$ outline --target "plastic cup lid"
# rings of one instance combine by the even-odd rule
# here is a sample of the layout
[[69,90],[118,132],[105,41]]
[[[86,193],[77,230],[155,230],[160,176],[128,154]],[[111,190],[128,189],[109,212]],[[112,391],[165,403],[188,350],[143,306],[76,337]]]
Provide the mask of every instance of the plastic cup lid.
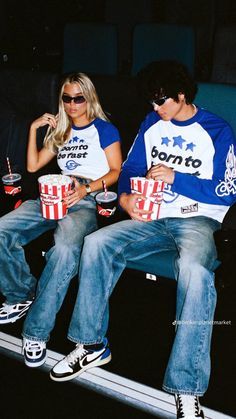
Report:
[[21,179],[21,175],[17,173],[11,173],[13,174],[8,174],[3,176],[2,179],[3,183],[10,183],[19,181]]
[[100,202],[107,202],[115,200],[117,198],[117,194],[115,192],[111,191],[107,191],[106,195],[105,192],[101,192],[96,195],[96,200]]

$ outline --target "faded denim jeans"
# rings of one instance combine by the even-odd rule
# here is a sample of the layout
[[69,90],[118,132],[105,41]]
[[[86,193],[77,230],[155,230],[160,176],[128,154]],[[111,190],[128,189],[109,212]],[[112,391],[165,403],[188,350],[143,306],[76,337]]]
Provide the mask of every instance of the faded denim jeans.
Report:
[[179,254],[176,264],[177,296],[176,309],[176,332],[174,342],[165,374],[163,388],[170,393],[182,393],[198,395],[203,395],[207,388],[210,374],[210,346],[216,299],[213,271],[217,255],[212,232],[220,228],[220,222],[206,217],[198,216],[188,218],[167,218],[145,223],[132,220],[122,221],[88,235],[85,239],[81,260],[79,278],[79,290],[68,334],[69,340],[86,344],[100,343],[107,332],[109,317],[109,298],[121,274],[125,268],[127,260],[137,260],[160,250],[177,249]]
[[[8,304],[14,304],[35,298],[24,324],[24,336],[34,340],[47,341],[55,323],[56,314],[60,308],[66,294],[70,281],[77,273],[84,236],[97,229],[95,199],[91,196],[87,196],[77,204],[70,208],[66,217],[57,221],[42,218],[39,200],[29,200],[25,202],[17,209],[7,214],[0,219],[0,240],[1,244],[0,263],[0,290],[5,297]],[[46,255],[46,265],[38,282],[31,273],[25,255],[23,247],[46,231],[54,228],[54,244]]]

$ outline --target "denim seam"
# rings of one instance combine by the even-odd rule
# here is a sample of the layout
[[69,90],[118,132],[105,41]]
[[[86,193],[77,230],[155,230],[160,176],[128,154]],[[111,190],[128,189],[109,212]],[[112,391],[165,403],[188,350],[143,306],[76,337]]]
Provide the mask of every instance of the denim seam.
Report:
[[[210,325],[208,325],[205,323],[203,328],[202,330],[201,337],[198,350],[196,354],[195,366],[196,374],[196,388],[199,388],[200,384],[199,375],[200,371],[199,370],[199,365],[201,357],[204,347],[203,348],[203,343],[206,338],[207,334],[207,330],[209,330]],[[211,296],[211,290],[213,286],[211,281],[208,285],[207,289],[208,303],[205,312],[205,321],[206,323],[208,319],[209,321],[209,311]]]
[[[178,389],[169,388],[168,386],[164,385],[163,384],[163,389],[172,393],[177,394],[177,393],[184,394],[189,394],[201,396],[204,395],[205,391],[203,392],[198,390],[198,389],[200,385],[199,375],[200,377],[199,364],[203,348],[203,343],[205,339],[207,332],[209,326],[205,323],[204,327],[202,324],[202,331],[201,336],[199,342],[198,348],[196,352],[196,357],[194,363],[194,367],[196,372],[195,377],[196,377],[195,382],[195,386],[196,390],[191,390],[191,391],[180,389],[176,390]],[[211,297],[211,290],[214,289],[214,284],[212,280],[207,288],[208,290],[207,294],[208,296],[208,303],[205,312],[205,316],[204,321],[210,320],[209,319],[209,309]]]
[[[65,274],[62,280],[63,281],[60,281],[57,285],[57,292],[61,291],[60,290],[65,284],[66,283],[73,278],[72,273],[73,272],[76,265],[76,263],[74,263],[72,267],[73,269],[68,270]],[[78,267],[78,264],[77,265]]]

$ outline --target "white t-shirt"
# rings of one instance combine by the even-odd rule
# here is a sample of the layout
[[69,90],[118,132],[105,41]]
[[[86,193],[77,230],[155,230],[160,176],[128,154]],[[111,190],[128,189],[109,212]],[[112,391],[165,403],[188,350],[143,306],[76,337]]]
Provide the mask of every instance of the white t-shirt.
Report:
[[80,127],[72,126],[70,138],[63,146],[59,148],[57,156],[57,163],[64,175],[73,175],[90,179],[95,180],[105,175],[109,171],[109,167],[104,149],[115,142],[120,141],[119,133],[116,127],[111,123],[96,117],[96,119],[86,126]]

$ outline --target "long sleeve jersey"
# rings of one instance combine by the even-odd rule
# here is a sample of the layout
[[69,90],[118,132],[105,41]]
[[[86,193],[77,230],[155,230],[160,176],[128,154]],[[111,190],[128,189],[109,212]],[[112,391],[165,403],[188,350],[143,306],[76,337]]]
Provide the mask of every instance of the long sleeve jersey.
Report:
[[167,165],[175,171],[174,183],[170,185],[166,184],[164,189],[163,200],[161,205],[159,217],[181,217],[204,216],[210,217],[221,222],[228,209],[236,200],[236,140],[232,130],[225,120],[202,108],[198,108],[198,112],[191,118],[185,121],[163,121],[155,111],[149,113],[141,125],[140,129],[134,143],[129,152],[126,160],[123,165],[119,183],[119,195],[123,192],[130,193],[130,177],[137,176],[144,177],[151,166],[160,163]]

